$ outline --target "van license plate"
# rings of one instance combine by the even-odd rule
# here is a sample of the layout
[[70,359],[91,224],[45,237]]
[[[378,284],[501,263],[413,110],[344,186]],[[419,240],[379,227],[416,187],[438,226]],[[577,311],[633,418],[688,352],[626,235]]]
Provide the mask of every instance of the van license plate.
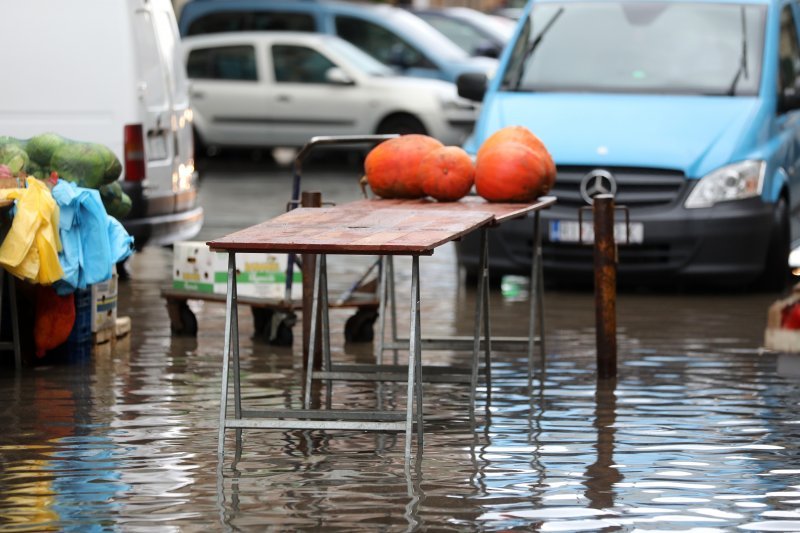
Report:
[[167,158],[166,136],[160,135],[147,136],[148,145],[147,148],[147,160],[162,160]]
[[[552,242],[560,242],[573,243],[582,242],[588,244],[594,242],[594,228],[591,220],[583,223],[581,228],[577,221],[570,221],[554,220],[549,222],[549,240]],[[644,227],[642,222],[631,222],[629,225],[630,231],[629,240],[630,244],[641,244],[643,241]],[[626,224],[623,222],[616,222],[614,226],[615,241],[620,244],[626,243]],[[582,232],[582,239],[580,238],[579,231]]]

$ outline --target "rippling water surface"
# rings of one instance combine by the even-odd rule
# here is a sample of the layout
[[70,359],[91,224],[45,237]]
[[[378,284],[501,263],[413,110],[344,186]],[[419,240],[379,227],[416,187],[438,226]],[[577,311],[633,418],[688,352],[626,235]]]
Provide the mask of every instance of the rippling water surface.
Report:
[[[468,416],[468,392],[463,385],[425,385],[425,411],[432,416],[426,425],[424,451],[406,464],[401,434],[245,430],[239,443],[229,430],[225,462],[218,469],[216,446],[224,308],[217,304],[191,303],[201,323],[198,339],[172,337],[159,289],[169,270],[169,251],[154,248],[138,255],[132,266],[137,278],[122,287],[120,307],[131,310],[134,333],[131,354],[95,359],[84,364],[39,366],[16,378],[9,372],[0,382],[3,430],[0,436],[0,518],[3,530],[261,530],[316,529],[350,531],[450,530],[455,531],[725,530],[800,531],[800,387],[792,363],[758,351],[769,295],[620,295],[619,375],[617,381],[596,381],[592,294],[549,291],[546,296],[547,367],[529,386],[524,353],[495,353],[491,400],[481,387],[474,428]],[[291,349],[271,347],[249,338],[252,326],[247,310],[241,314],[243,371],[248,406],[298,406],[300,402],[300,362]],[[448,248],[423,263],[423,325],[427,333],[467,333],[472,320],[472,293],[461,289],[452,276],[453,252]],[[526,301],[510,301],[497,292],[492,295],[493,327],[496,334],[515,334],[525,329]],[[335,407],[374,406],[375,386],[337,382],[333,392]],[[334,358],[343,361],[371,361],[371,345],[344,345],[340,332],[347,313],[333,312]],[[333,291],[362,267],[351,260],[331,264]],[[383,402],[403,409],[405,384],[385,385]],[[426,363],[463,364],[464,353],[426,353]],[[403,296],[408,285],[407,265],[399,262],[398,294]],[[409,322],[401,311],[400,330]]]
[[[617,380],[596,381],[593,294],[549,291],[546,295],[547,369],[528,384],[525,353],[494,353],[491,399],[484,386],[479,389],[475,424],[470,423],[466,385],[425,385],[425,448],[406,463],[403,436],[383,433],[246,430],[238,443],[234,431],[228,431],[224,464],[217,462],[217,431],[224,308],[218,304],[191,302],[201,326],[196,340],[171,336],[165,305],[158,292],[170,275],[170,251],[154,248],[137,255],[130,264],[134,279],[121,285],[120,306],[133,320],[132,351],[79,364],[53,364],[26,369],[19,377],[6,367],[0,383],[0,529],[7,531],[203,531],[211,530],[438,531],[800,531],[800,358],[759,352],[770,295],[707,295],[621,294],[618,304],[619,373]],[[240,314],[243,376],[247,406],[300,406],[301,400],[300,348],[276,348],[250,338],[251,317],[245,308]],[[446,247],[422,261],[422,331],[433,335],[470,333],[474,294],[455,281],[453,249]],[[526,299],[505,299],[498,290],[491,295],[494,334],[517,335],[526,329]],[[332,315],[334,360],[366,362],[373,360],[371,344],[344,344],[341,328],[349,313],[335,310]],[[375,406],[377,388],[370,383],[335,383],[333,406],[346,408]],[[342,290],[368,263],[368,259],[330,260],[332,291]],[[381,398],[385,406],[405,408],[405,383],[384,385]],[[429,364],[466,364],[466,353],[424,353]],[[408,263],[398,261],[398,295],[404,297],[408,289]],[[401,308],[400,329],[408,328],[407,309]]]

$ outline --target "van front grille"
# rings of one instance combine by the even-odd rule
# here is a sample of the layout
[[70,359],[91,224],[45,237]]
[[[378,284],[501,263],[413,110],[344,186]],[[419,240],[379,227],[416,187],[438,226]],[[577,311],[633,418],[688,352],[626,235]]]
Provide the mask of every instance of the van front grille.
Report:
[[659,169],[620,167],[605,167],[559,166],[556,181],[554,187],[550,193],[558,198],[557,204],[559,208],[575,208],[587,205],[581,196],[580,189],[581,182],[588,173],[599,168],[611,173],[617,184],[617,191],[615,199],[615,204],[635,208],[668,205],[678,200],[683,194],[687,183],[684,174],[678,171]]

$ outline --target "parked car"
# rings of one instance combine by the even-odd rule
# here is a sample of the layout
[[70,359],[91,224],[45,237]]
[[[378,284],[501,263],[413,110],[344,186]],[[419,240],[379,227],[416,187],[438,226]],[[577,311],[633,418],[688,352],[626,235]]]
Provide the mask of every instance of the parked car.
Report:
[[470,71],[491,74],[497,62],[489,58],[473,58],[429,25],[406,10],[387,5],[374,5],[322,0],[193,0],[185,5],[180,14],[179,27],[182,36],[231,31],[277,30],[317,32],[337,35],[360,48],[374,58],[408,76],[436,78],[454,82],[459,74]]
[[[543,140],[557,163],[558,175],[554,191],[559,203],[543,214],[544,266],[552,277],[585,278],[592,272],[592,247],[579,244],[578,209],[590,203],[593,190],[604,189],[616,195],[616,202],[629,210],[631,245],[619,245],[619,280],[623,282],[639,279],[650,281],[698,280],[743,285],[757,280],[777,288],[785,284],[790,244],[800,245],[800,149],[800,41],[798,37],[799,6],[790,0],[674,1],[600,0],[588,3],[570,0],[536,0],[526,6],[522,28],[490,84],[482,76],[466,75],[459,80],[459,93],[483,102],[475,133],[465,147],[472,152],[493,132],[512,123],[526,126]],[[496,273],[528,273],[532,238],[529,223],[507,224],[492,234],[491,265]],[[459,248],[460,261],[474,274],[478,262],[477,242],[468,239]],[[603,35],[603,39],[575,39],[580,36]],[[618,241],[624,240],[625,230],[619,227]]]
[[193,237],[203,223],[203,210],[197,203],[189,97],[184,65],[178,49],[179,39],[174,13],[169,0],[74,0],[64,3],[41,0],[9,0],[3,4],[4,15],[0,21],[0,46],[9,51],[3,61],[3,68],[11,73],[0,87],[0,135],[28,138],[41,133],[54,132],[70,139],[101,143],[112,149],[123,164],[122,188],[132,198],[132,211],[122,222],[139,248],[146,243],[162,244]]
[[188,74],[192,81],[192,103],[195,113],[195,126],[202,143],[208,146],[295,147],[304,145],[312,136],[384,133],[424,133],[437,138],[446,144],[460,144],[472,129],[477,113],[476,103],[458,97],[454,84],[440,80],[400,76],[351,44],[333,35],[296,32],[233,32],[187,37],[183,39]]
[[413,9],[412,13],[423,19],[472,56],[483,56],[497,58],[513,34],[515,23],[509,19],[494,15],[489,15],[477,10],[465,7]]

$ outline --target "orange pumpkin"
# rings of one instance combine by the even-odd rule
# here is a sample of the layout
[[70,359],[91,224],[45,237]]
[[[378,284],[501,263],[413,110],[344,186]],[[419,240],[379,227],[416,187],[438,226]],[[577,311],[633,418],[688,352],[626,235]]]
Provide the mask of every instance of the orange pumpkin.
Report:
[[424,193],[440,201],[457,201],[466,195],[470,190],[474,182],[474,165],[471,158],[462,148],[455,146],[446,146],[431,151],[420,162],[419,171]]
[[551,189],[556,179],[556,167],[551,155],[544,144],[537,136],[524,126],[512,125],[500,129],[487,138],[478,150],[477,156],[479,159],[482,153],[496,145],[508,142],[519,142],[529,147],[535,151],[540,152],[545,162],[547,170],[547,176]]
[[427,135],[415,134],[409,134],[384,141],[371,150],[365,160],[365,177],[370,187],[375,194],[383,198],[420,198],[425,196],[418,171],[421,160],[431,151],[444,146],[441,142]]
[[482,197],[491,202],[526,202],[534,200],[550,191],[550,184],[547,174],[547,167],[546,162],[542,154],[521,143],[515,142],[504,142],[496,145],[482,152],[477,161],[475,176],[475,184],[477,193]]

